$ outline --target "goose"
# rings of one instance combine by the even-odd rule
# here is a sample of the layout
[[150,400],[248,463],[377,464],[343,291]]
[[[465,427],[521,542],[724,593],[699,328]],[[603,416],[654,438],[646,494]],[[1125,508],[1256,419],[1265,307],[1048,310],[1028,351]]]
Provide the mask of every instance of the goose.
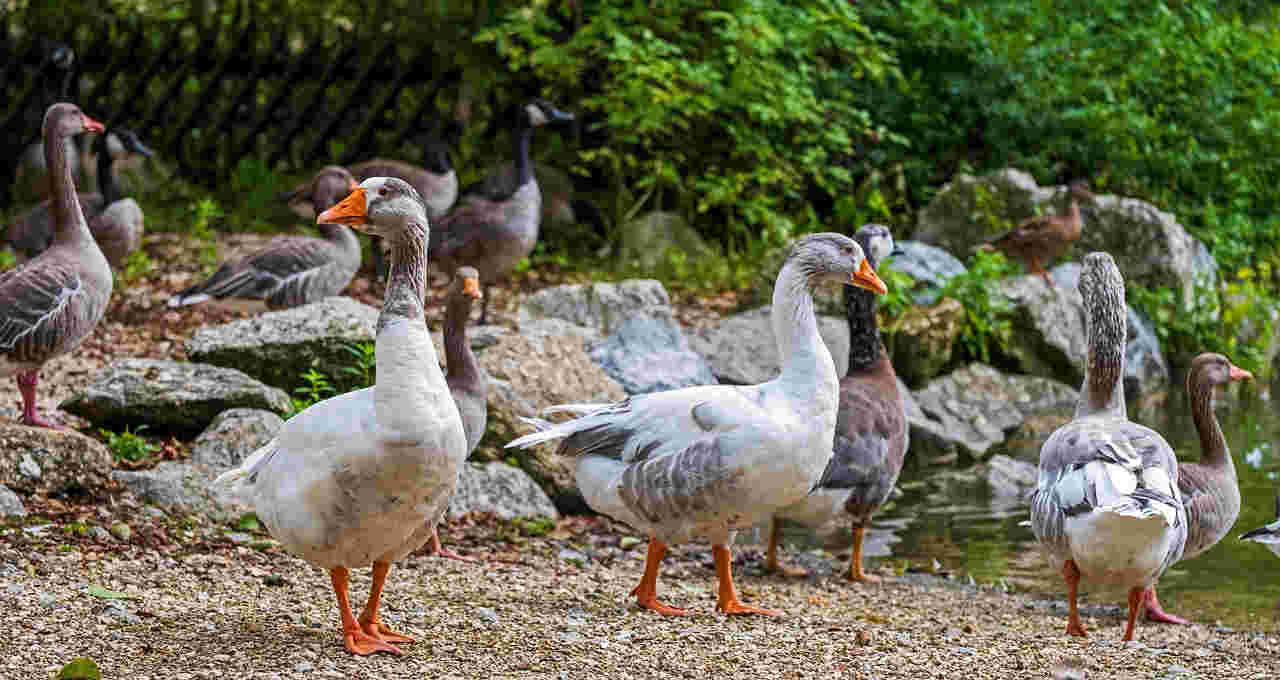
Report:
[[538,430],[506,444],[515,449],[561,439],[558,454],[574,458],[576,483],[590,507],[648,534],[650,541],[643,577],[633,592],[640,606],[665,615],[684,615],[688,612],[657,601],[656,576],[668,544],[703,536],[711,541],[719,586],[717,609],[727,614],[781,615],[775,611],[741,604],[733,585],[729,547],[737,530],[750,526],[803,499],[816,484],[831,457],[837,414],[839,385],[834,363],[818,332],[812,293],[821,282],[846,282],[882,294],[887,291],[855,241],[841,234],[823,233],[804,236],[793,245],[774,285],[772,323],[783,365],[778,379],[752,386],[705,386],[639,395],[608,405],[574,404],[551,407],[547,412],[567,411],[580,417],[557,424],[538,419],[527,419]]
[[1280,557],[1280,494],[1276,499],[1276,520],[1264,526],[1247,532],[1238,537],[1242,540],[1253,541],[1265,546],[1276,555]]
[[[201,303],[213,298],[242,298],[263,300],[270,309],[282,309],[304,305],[341,293],[351,281],[359,267],[361,255],[359,241],[353,232],[344,224],[319,222],[318,228],[323,237],[285,236],[274,238],[262,249],[243,258],[225,263],[208,279],[175,294],[167,302],[171,308]],[[345,168],[330,165],[318,173],[311,185],[309,195],[317,206],[329,207],[357,186],[352,176]]]
[[[1234,463],[1213,407],[1214,392],[1217,387],[1237,381],[1252,379],[1252,374],[1236,366],[1224,355],[1204,352],[1192,360],[1186,379],[1186,388],[1191,402],[1193,419],[1201,442],[1201,458],[1199,463],[1180,463],[1178,475],[1178,486],[1187,515],[1187,539],[1181,560],[1190,559],[1203,553],[1221,541],[1234,525],[1240,513],[1241,497]],[[1154,586],[1145,595],[1147,620],[1175,624],[1189,624],[1187,619],[1165,612],[1160,604]]]
[[[88,219],[89,228],[111,265],[120,266],[129,255],[141,245],[144,220],[143,213],[134,199],[122,196],[112,166],[132,153],[151,158],[155,152],[144,144],[131,130],[118,128],[105,135],[97,135],[92,145],[96,153],[101,192],[81,192],[76,195],[82,210]],[[6,233],[6,240],[16,252],[30,258],[48,248],[53,239],[53,220],[50,200],[45,200],[12,223]]]
[[[785,519],[811,526],[821,525],[840,511],[852,517],[853,535],[848,579],[873,584],[881,579],[863,570],[862,549],[866,526],[879,508],[887,501],[901,471],[908,446],[908,432],[904,394],[900,392],[897,377],[879,335],[876,317],[876,296],[868,291],[846,284],[844,292],[851,338],[848,373],[840,382],[839,408],[832,457],[818,485],[801,502],[778,511],[773,520],[766,557],[766,571],[780,571],[789,576],[803,576],[804,570],[780,566],[778,561],[779,519]],[[888,227],[877,224],[868,224],[859,229],[854,238],[860,245],[873,269],[897,249]]]
[[451,214],[436,222],[429,258],[445,272],[451,272],[464,265],[476,268],[485,287],[479,323],[486,323],[491,284],[510,273],[520,261],[531,253],[537,241],[541,214],[541,194],[533,173],[529,150],[534,130],[546,124],[573,120],[573,115],[559,110],[545,100],[536,99],[517,109],[513,122],[514,136],[515,189],[508,196],[482,197],[474,195],[464,197]]
[[[483,437],[487,423],[488,378],[477,362],[466,336],[466,326],[474,300],[482,297],[478,272],[470,267],[461,267],[456,271],[447,299],[444,322],[443,341],[447,368],[446,381],[460,415],[467,441],[467,455],[474,451]],[[432,535],[427,553],[466,562],[478,562],[473,558],[465,557],[442,546],[437,532]]]
[[1044,266],[1061,255],[1081,237],[1082,223],[1079,204],[1081,200],[1094,201],[1096,196],[1090,191],[1088,183],[1082,180],[1076,180],[1069,185],[1070,204],[1067,215],[1035,216],[1023,220],[1012,230],[989,240],[985,245],[1021,260],[1032,273],[1039,274],[1050,288],[1056,287],[1053,281]]
[[1068,635],[1086,637],[1076,609],[1079,580],[1129,587],[1129,616],[1123,639],[1133,640],[1135,621],[1148,590],[1169,566],[1181,557],[1187,537],[1187,515],[1178,489],[1179,469],[1173,450],[1159,433],[1128,420],[1123,388],[1126,333],[1126,312],[1123,280],[1112,256],[1097,251],[1085,257],[1078,285],[1085,307],[1088,354],[1086,373],[1073,420],[1055,431],[1041,447],[1037,488],[1032,493],[1031,522],[1036,539],[1055,564],[1061,563],[1069,601]]
[[[429,228],[423,201],[412,186],[396,178],[369,178],[343,200],[317,217],[319,223],[344,224],[386,238],[392,248],[390,277],[376,329],[376,385],[315,403],[286,422],[275,438],[249,456],[240,466],[219,476],[214,483],[254,509],[261,520],[286,549],[310,563],[328,570],[338,603],[345,649],[354,654],[403,653],[396,644],[414,641],[379,622],[379,601],[390,565],[425,544],[447,507],[467,452],[467,439],[424,320],[425,267]],[[359,619],[354,616],[348,600],[349,570],[372,564],[371,594]]]
[[46,111],[42,127],[53,203],[54,233],[52,245],[34,258],[13,269],[0,273],[0,377],[16,376],[23,402],[22,424],[44,427],[54,427],[37,413],[35,395],[41,366],[51,359],[71,351],[81,344],[101,320],[112,292],[113,279],[106,259],[90,233],[78,199],[65,153],[70,136],[88,131],[102,132],[103,126],[70,103],[57,103]]

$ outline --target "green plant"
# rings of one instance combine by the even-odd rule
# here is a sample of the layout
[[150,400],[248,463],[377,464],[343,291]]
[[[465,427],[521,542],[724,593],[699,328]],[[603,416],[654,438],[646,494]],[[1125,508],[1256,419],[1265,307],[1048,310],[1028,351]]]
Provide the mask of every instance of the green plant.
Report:
[[4,271],[15,267],[17,263],[17,259],[15,253],[10,249],[6,248],[4,249],[0,249],[0,271]]
[[123,269],[119,274],[122,281],[126,284],[132,283],[140,279],[150,273],[154,268],[154,262],[141,247],[128,255],[125,261]]
[[294,389],[299,396],[291,398],[293,409],[287,416],[290,418],[310,406],[336,393],[336,390],[331,383],[328,375],[312,367],[300,376],[306,383]]
[[156,448],[154,444],[138,434],[148,426],[143,425],[132,431],[128,427],[122,432],[118,433],[99,428],[99,433],[106,441],[107,448],[111,451],[115,459],[131,462],[137,462],[143,460]]
[[353,384],[352,389],[360,389],[374,385],[376,381],[376,366],[375,343],[366,341],[353,344],[344,345],[342,349],[353,356],[354,365],[345,366],[341,369],[343,374],[351,377]]
[[202,266],[207,269],[213,267],[218,261],[218,249],[216,236],[213,226],[213,222],[223,218],[224,214],[218,203],[210,198],[202,198],[190,204],[189,208],[191,216],[191,235],[203,243],[199,250],[198,258]]
[[876,271],[889,291],[879,299],[879,307],[880,315],[887,321],[899,318],[910,306],[914,305],[914,297],[912,292],[916,281],[909,275],[882,264]]
[[1012,274],[1014,269],[1001,252],[980,250],[973,253],[969,261],[966,272],[950,279],[941,291],[941,297],[951,297],[961,302],[965,310],[966,320],[960,335],[961,343],[969,357],[985,362],[990,362],[992,349],[1006,347],[1012,328],[1008,316],[1012,310],[1009,301],[991,290],[991,283]]

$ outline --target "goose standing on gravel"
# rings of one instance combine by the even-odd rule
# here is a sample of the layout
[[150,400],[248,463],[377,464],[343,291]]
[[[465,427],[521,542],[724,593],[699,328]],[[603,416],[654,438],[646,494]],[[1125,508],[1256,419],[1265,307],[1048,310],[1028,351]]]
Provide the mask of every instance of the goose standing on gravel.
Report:
[[1052,434],[1041,448],[1038,484],[1032,495],[1031,526],[1043,549],[1059,564],[1068,587],[1069,617],[1067,633],[1076,636],[1087,636],[1077,612],[1077,589],[1082,577],[1093,583],[1128,586],[1129,617],[1123,640],[1130,640],[1146,593],[1166,569],[1181,557],[1187,536],[1187,517],[1178,488],[1179,469],[1173,450],[1159,433],[1128,420],[1123,388],[1126,333],[1126,312],[1123,280],[1113,259],[1107,253],[1092,253],[1085,257],[1078,285],[1085,307],[1088,354],[1086,373],[1074,419]]
[[[425,266],[429,230],[424,204],[414,188],[397,178],[371,178],[360,184],[349,196],[316,218],[320,222],[346,224],[387,239],[392,249],[390,276],[376,330],[376,385],[321,401],[288,420],[273,440],[215,481],[252,507],[274,537],[295,555],[330,572],[342,622],[345,649],[355,654],[402,653],[395,643],[414,641],[379,622],[379,599],[391,564],[426,543],[447,508],[467,452],[467,439],[424,320]],[[349,569],[372,564],[372,588],[363,613],[356,619],[348,601]]]
[[[773,520],[766,558],[766,570],[783,572],[791,576],[803,576],[804,570],[780,566],[778,561],[779,519],[785,519],[811,526],[821,525],[837,513],[844,512],[853,518],[853,538],[848,575],[849,580],[874,583],[880,578],[864,572],[862,554],[866,526],[874,514],[888,499],[901,471],[908,446],[908,433],[904,394],[900,392],[896,375],[879,335],[876,317],[876,294],[847,284],[844,289],[850,332],[849,369],[840,384],[840,401],[832,457],[817,487],[799,503],[779,511]],[[891,234],[885,225],[867,224],[854,235],[874,270],[897,249]]]
[[[1186,378],[1186,387],[1191,404],[1193,418],[1201,444],[1200,462],[1179,464],[1178,485],[1187,514],[1187,539],[1181,560],[1190,559],[1205,552],[1222,540],[1235,524],[1241,508],[1241,498],[1235,466],[1213,406],[1215,388],[1237,381],[1252,379],[1252,374],[1232,364],[1228,358],[1220,354],[1204,353],[1194,358]],[[1189,625],[1189,620],[1165,612],[1160,604],[1154,586],[1144,595],[1148,621]]]
[[451,272],[460,266],[471,266],[478,270],[484,287],[480,324],[486,321],[492,283],[509,274],[521,260],[531,253],[537,241],[541,216],[541,193],[534,175],[529,153],[533,130],[546,124],[572,120],[574,115],[559,110],[545,100],[537,99],[518,109],[514,121],[514,143],[515,187],[511,195],[485,198],[477,196],[464,197],[453,213],[435,222],[429,258],[445,272]]
[[740,603],[733,584],[729,548],[738,529],[749,527],[806,497],[830,461],[837,416],[839,383],[832,357],[818,333],[812,290],[823,281],[847,282],[881,294],[887,291],[855,241],[841,234],[828,233],[805,236],[794,244],[776,282],[772,302],[772,324],[783,365],[779,378],[753,386],[707,386],[638,395],[610,405],[567,405],[548,409],[578,413],[581,417],[557,424],[529,418],[539,431],[512,441],[506,446],[520,448],[560,439],[559,454],[576,458],[575,479],[588,505],[651,536],[643,579],[633,592],[641,606],[669,616],[687,613],[657,601],[656,575],[668,544],[705,536],[711,541],[719,585],[717,609],[728,614],[780,614]]
[[[264,249],[238,260],[225,263],[207,280],[175,294],[168,302],[170,307],[193,305],[214,298],[240,298],[264,300],[269,309],[282,309],[304,305],[341,293],[351,281],[359,267],[361,255],[359,240],[345,225],[320,222],[318,228],[324,237],[283,236],[272,239]],[[330,165],[318,173],[311,185],[309,195],[314,205],[329,208],[356,186],[354,179],[346,169]]]
[[1280,557],[1280,494],[1276,499],[1276,520],[1260,528],[1249,531],[1240,536],[1241,540],[1253,541],[1265,546],[1276,555]]
[[75,191],[71,170],[65,152],[70,136],[89,131],[101,132],[104,126],[86,115],[73,103],[57,103],[47,110],[42,126],[53,206],[54,224],[53,243],[46,251],[16,268],[0,273],[0,377],[16,375],[23,402],[22,422],[27,425],[51,427],[37,412],[35,395],[41,366],[52,358],[72,351],[86,338],[101,320],[112,292],[113,282],[108,263],[91,235]]

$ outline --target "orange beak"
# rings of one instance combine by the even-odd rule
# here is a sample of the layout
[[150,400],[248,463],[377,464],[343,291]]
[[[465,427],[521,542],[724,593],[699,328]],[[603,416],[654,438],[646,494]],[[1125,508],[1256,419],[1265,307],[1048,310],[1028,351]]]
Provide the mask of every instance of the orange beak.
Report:
[[1250,372],[1233,365],[1230,366],[1229,378],[1232,382],[1244,380],[1252,380],[1254,375]]
[[886,294],[888,289],[884,283],[870,266],[868,260],[864,259],[858,271],[850,276],[850,283],[855,286],[866,289],[880,295]]
[[342,224],[356,227],[369,224],[366,212],[367,205],[364,188],[356,187],[349,195],[337,204],[318,215],[316,219],[317,223]]
[[100,133],[104,132],[105,126],[100,122],[82,113],[82,117],[83,125],[86,131]]
[[481,299],[483,297],[480,285],[478,279],[468,277],[463,280],[463,293],[477,300]]

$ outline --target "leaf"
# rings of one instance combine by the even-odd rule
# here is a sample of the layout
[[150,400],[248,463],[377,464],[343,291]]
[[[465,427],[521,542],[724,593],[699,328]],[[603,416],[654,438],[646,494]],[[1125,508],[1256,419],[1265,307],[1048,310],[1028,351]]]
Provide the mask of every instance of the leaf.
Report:
[[71,661],[63,667],[57,676],[56,680],[101,680],[101,672],[97,664],[91,658],[85,657],[81,657]]
[[89,595],[100,599],[117,600],[123,600],[134,599],[141,600],[143,596],[109,590],[97,584],[92,584],[84,591]]
[[236,528],[242,531],[253,532],[262,530],[262,526],[260,521],[257,517],[255,513],[250,512],[245,514],[238,519],[235,525]]

